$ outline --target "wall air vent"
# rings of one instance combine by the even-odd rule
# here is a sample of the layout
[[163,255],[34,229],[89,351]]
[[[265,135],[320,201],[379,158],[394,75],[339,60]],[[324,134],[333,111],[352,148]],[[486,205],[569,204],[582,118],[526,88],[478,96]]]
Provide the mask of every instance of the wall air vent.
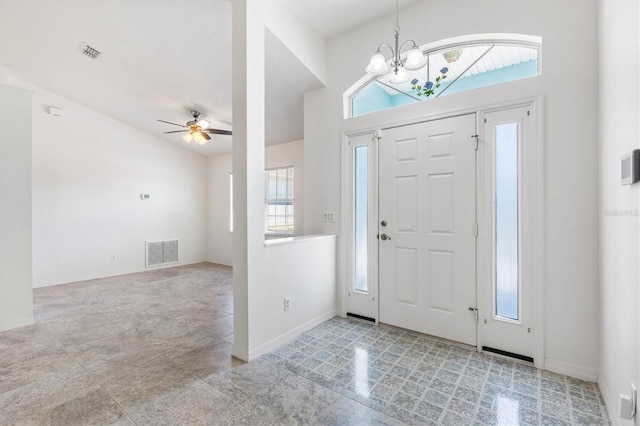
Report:
[[92,59],[96,59],[101,53],[101,52],[85,43],[82,47],[82,53],[86,56]]
[[154,241],[146,241],[146,268],[178,263],[179,262],[178,249],[178,240]]

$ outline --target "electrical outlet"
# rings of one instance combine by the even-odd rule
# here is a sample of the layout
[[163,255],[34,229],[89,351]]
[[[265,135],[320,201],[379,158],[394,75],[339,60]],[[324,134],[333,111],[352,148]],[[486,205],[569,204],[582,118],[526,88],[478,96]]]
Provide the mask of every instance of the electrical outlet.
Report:
[[291,298],[289,297],[285,297],[284,300],[284,311],[289,311],[291,306]]

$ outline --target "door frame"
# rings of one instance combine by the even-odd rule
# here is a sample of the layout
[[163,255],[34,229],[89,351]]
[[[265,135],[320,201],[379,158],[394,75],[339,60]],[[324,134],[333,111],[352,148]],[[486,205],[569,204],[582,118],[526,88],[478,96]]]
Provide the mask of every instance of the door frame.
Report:
[[[353,222],[354,212],[354,154],[356,146],[369,146],[369,182],[368,218],[369,224],[368,273],[373,282],[369,284],[370,290],[366,296],[372,299],[374,306],[372,318],[378,323],[379,317],[379,307],[378,298],[379,294],[378,277],[378,249],[377,238],[372,238],[378,234],[378,145],[380,132],[376,129],[368,131],[355,132],[348,135],[342,134],[341,155],[341,217],[345,219],[341,220],[341,241],[339,245],[339,264],[343,263],[339,273],[338,304],[338,311],[340,316],[345,317],[349,311],[349,299],[353,292],[357,298],[365,295],[354,290],[354,230]],[[366,143],[351,144],[351,138],[370,137]]]
[[[484,119],[486,114],[518,108],[526,108],[531,112],[530,121],[530,139],[529,144],[520,159],[522,186],[527,186],[520,201],[520,211],[526,211],[527,215],[520,215],[520,228],[524,230],[519,248],[520,256],[521,279],[528,286],[531,306],[532,350],[534,365],[538,368],[544,368],[544,317],[543,312],[544,282],[544,200],[544,142],[542,136],[543,100],[541,95],[536,98],[496,105],[483,109],[479,114],[478,133],[480,137],[477,161],[477,219],[479,226],[479,232],[476,244],[478,257],[477,270],[478,301],[488,297],[486,291],[493,291],[493,212],[491,200],[493,195],[493,185],[487,185],[493,173],[489,168],[493,165],[482,139],[486,130]],[[477,332],[478,350],[481,350],[485,340],[483,327],[479,326]]]
[[[353,166],[349,142],[350,138],[367,134],[379,136],[376,130],[420,123],[472,113],[476,114],[478,135],[482,135],[484,131],[484,113],[524,106],[530,106],[533,116],[531,121],[532,155],[530,159],[531,181],[531,219],[527,225],[541,232],[532,232],[532,237],[523,255],[531,256],[530,281],[539,284],[532,287],[532,313],[534,366],[544,369],[544,288],[545,284],[544,237],[545,224],[544,217],[545,206],[544,187],[544,140],[543,136],[544,94],[501,102],[426,114],[401,114],[400,109],[384,111],[344,121],[345,125],[342,133],[341,154],[341,217],[340,234],[342,238],[339,247],[339,264],[338,313],[344,317],[348,309],[348,293],[351,289],[353,268],[352,261],[353,206],[352,193],[352,180]],[[479,249],[481,242],[476,240],[476,266],[477,284],[476,298],[480,297],[478,291],[481,287],[478,266],[482,258]],[[482,164],[478,164],[482,156],[476,155],[476,186],[484,177]],[[374,245],[376,256],[369,261],[378,271],[377,239],[369,243]],[[377,189],[378,171],[377,146],[379,139],[377,137],[375,153],[376,173],[372,178]],[[479,335],[479,327],[476,327],[478,351],[482,346],[483,342]],[[477,187],[476,194],[476,205],[482,195]],[[480,228],[488,229],[486,223],[479,223]],[[376,323],[379,316],[379,304],[376,313]],[[376,299],[378,297],[376,285]],[[406,119],[407,115],[413,118]],[[415,107],[411,105],[406,108]]]

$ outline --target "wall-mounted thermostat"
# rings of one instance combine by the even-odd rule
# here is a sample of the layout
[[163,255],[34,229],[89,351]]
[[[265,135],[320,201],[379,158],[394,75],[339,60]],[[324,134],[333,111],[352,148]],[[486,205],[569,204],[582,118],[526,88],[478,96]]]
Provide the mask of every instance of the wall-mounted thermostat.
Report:
[[142,200],[146,200],[150,199],[150,195],[148,194],[141,193],[140,196],[140,197]]
[[622,157],[621,162],[621,185],[629,185],[640,181],[640,149],[637,149]]

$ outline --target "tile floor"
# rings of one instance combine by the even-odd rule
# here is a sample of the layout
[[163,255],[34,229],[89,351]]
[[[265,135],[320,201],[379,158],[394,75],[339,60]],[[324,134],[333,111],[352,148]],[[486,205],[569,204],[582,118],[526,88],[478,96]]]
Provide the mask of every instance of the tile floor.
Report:
[[526,365],[484,355],[442,341],[389,327],[336,318],[312,330],[282,348],[247,365],[231,357],[232,325],[231,269],[219,265],[199,264],[38,289],[34,291],[35,326],[0,333],[0,425],[117,425],[240,424],[259,425],[302,424],[352,425],[441,424],[537,424],[607,424],[607,414],[597,385],[534,369]]

